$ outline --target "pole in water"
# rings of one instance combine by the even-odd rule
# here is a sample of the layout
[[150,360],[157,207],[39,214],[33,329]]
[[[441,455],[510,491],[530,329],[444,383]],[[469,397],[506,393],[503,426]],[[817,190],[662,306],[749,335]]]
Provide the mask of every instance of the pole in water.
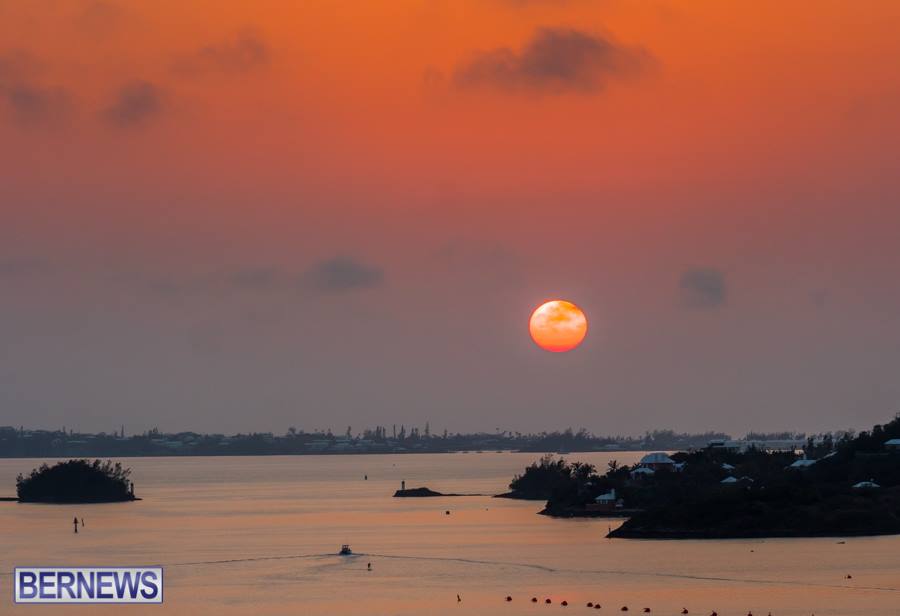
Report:
[[372,569],[372,564],[370,563],[368,563],[367,568],[368,571],[371,571]]
[[458,602],[461,602],[461,598],[459,594],[457,594],[457,598]]
[[78,532],[78,518],[76,517],[73,518],[74,529],[74,533],[77,534]]

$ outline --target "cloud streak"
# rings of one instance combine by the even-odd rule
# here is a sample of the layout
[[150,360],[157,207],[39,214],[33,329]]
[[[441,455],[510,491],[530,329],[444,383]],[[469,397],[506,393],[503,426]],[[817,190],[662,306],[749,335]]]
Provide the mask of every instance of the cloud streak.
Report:
[[159,87],[147,81],[136,80],[122,86],[115,96],[113,102],[101,113],[107,122],[114,126],[122,128],[139,126],[147,123],[162,112],[164,107],[162,93]]
[[540,28],[519,51],[504,47],[476,53],[456,68],[454,78],[455,85],[462,89],[488,88],[511,93],[554,94],[574,93],[591,94],[604,90],[610,81],[623,81],[642,75],[656,65],[653,58],[644,48],[623,46],[607,35],[595,34],[568,28]]
[[303,279],[308,286],[322,292],[333,293],[376,287],[383,284],[385,276],[383,270],[377,267],[371,266],[351,258],[339,256],[316,263],[304,273]]
[[719,270],[711,268],[691,268],[682,273],[679,284],[680,293],[685,304],[690,307],[704,309],[716,308],[724,304],[727,298],[727,287],[724,273]]
[[186,76],[197,76],[216,73],[223,74],[237,74],[246,73],[267,65],[270,59],[269,47],[263,38],[252,29],[245,29],[226,40],[205,46],[192,53],[179,57],[172,66],[173,72]]
[[13,121],[22,126],[57,125],[66,121],[75,109],[71,95],[65,88],[54,86],[44,86],[36,82],[34,76],[37,71],[37,62],[27,53],[15,51],[0,56],[0,98],[5,104]]

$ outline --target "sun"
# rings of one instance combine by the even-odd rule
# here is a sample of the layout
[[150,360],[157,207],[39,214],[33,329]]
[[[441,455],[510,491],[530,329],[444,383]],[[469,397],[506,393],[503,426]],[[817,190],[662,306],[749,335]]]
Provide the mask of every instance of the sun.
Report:
[[530,317],[529,330],[532,338],[536,344],[547,351],[556,352],[564,352],[572,350],[581,344],[587,334],[587,320],[583,311],[573,303],[563,300],[553,300],[545,303],[536,308]]

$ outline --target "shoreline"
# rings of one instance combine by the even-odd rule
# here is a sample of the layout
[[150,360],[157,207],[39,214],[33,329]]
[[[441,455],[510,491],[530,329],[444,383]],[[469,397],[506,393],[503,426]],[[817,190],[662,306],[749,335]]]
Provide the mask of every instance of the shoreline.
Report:
[[621,526],[605,536],[611,539],[662,540],[678,541],[683,540],[717,540],[750,539],[830,538],[837,539],[848,537],[869,537],[896,536],[900,535],[900,530],[890,531],[881,531],[859,530],[839,533],[835,532],[808,533],[784,532],[755,532],[731,534],[718,534],[701,531],[682,531],[666,530],[650,531],[628,530],[620,533]]

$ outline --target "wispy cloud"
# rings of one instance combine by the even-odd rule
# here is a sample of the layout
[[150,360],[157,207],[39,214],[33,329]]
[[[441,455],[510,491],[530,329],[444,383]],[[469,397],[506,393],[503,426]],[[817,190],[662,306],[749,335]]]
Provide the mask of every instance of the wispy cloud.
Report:
[[711,268],[691,268],[682,273],[680,280],[679,287],[682,298],[686,305],[696,308],[713,308],[723,305],[727,298],[727,287],[724,273],[717,269]]
[[222,41],[204,46],[195,51],[178,57],[172,65],[173,72],[187,76],[196,76],[213,73],[230,74],[245,73],[267,65],[270,59],[269,46],[259,33],[252,29],[245,29]]
[[0,98],[6,107],[12,120],[21,126],[38,126],[59,125],[68,120],[74,111],[74,101],[67,89],[57,86],[42,85],[37,79],[38,63],[30,54],[22,51],[13,51],[0,55]]
[[[243,295],[247,297],[289,293],[312,294],[331,293],[376,287],[384,283],[385,275],[382,268],[346,256],[339,256],[315,262],[302,271],[276,264],[264,264],[227,268],[211,271],[188,274],[176,272],[162,272],[152,273],[129,271],[117,271],[108,279],[116,284],[128,284],[161,298],[176,298],[210,295],[220,297]],[[4,262],[0,259],[0,276]]]
[[610,81],[630,79],[646,72],[655,64],[653,57],[644,48],[624,46],[607,35],[591,33],[569,28],[540,28],[519,51],[504,47],[488,51],[478,52],[457,67],[454,76],[455,84],[461,88],[490,88],[515,93],[559,94],[570,92],[588,94],[602,91]]
[[308,286],[323,292],[338,292],[375,287],[383,284],[385,277],[383,270],[348,257],[339,256],[315,263],[303,276],[304,281]]
[[161,113],[164,107],[162,92],[160,88],[148,81],[136,80],[122,86],[115,96],[113,101],[103,112],[103,117],[112,125],[119,127],[131,127],[145,124]]

